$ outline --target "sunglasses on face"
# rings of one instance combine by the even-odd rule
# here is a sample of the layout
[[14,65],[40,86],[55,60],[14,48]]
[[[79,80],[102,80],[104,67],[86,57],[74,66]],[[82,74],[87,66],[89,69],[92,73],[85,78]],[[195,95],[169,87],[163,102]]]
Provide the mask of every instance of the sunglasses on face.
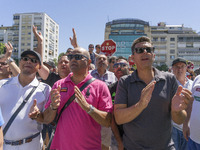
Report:
[[115,63],[113,66],[113,68],[118,68],[120,65],[120,68],[123,68],[127,66],[127,64],[125,63]]
[[79,54],[75,54],[75,55],[70,54],[68,55],[67,56],[70,61],[74,58],[76,59],[74,60],[81,60],[84,56],[86,59],[90,59],[89,58],[83,55]]
[[32,63],[37,63],[38,61],[39,60],[27,57],[22,57],[21,60],[26,61],[30,60]]
[[153,52],[155,48],[153,47],[147,47],[143,48],[139,47],[137,48],[135,48],[135,52],[138,54],[140,54],[144,52],[145,49],[147,53],[152,53]]

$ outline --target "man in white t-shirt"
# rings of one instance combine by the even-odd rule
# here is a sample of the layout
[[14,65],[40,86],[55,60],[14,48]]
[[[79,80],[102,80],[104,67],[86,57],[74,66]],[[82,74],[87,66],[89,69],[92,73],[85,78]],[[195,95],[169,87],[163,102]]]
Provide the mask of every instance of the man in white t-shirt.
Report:
[[[4,131],[4,150],[13,150],[17,149],[24,150],[41,150],[43,142],[41,136],[40,132],[42,128],[41,124],[37,123],[35,120],[31,120],[28,116],[29,111],[33,103],[33,102],[37,101],[38,105],[38,108],[42,111],[46,102],[48,99],[51,87],[46,84],[41,83],[37,80],[36,75],[37,71],[41,66],[41,58],[40,54],[34,51],[29,50],[25,51],[21,54],[21,59],[19,63],[20,68],[21,72],[18,76],[6,79],[0,80],[0,93],[1,97],[0,104],[2,110],[2,114],[5,122],[2,127]],[[32,90],[34,86],[36,88],[32,95],[27,100],[26,104],[24,106],[13,121],[5,134],[5,128],[7,124],[11,117],[16,111]]]
[[[173,73],[176,77],[178,85],[181,85],[182,87],[187,89],[191,91],[192,87],[193,81],[189,79],[186,77],[186,73],[187,69],[186,60],[182,58],[176,58],[172,63],[172,69]],[[174,147],[175,145],[176,150],[187,150],[187,142],[183,135],[182,128],[183,128],[183,124],[179,125],[173,122],[172,138],[174,142]]]
[[192,90],[192,94],[194,98],[193,104],[192,105],[188,111],[189,112],[185,122],[183,125],[183,132],[184,136],[188,142],[188,150],[199,150],[200,148],[200,116],[199,118],[200,110],[200,75],[196,77],[193,83]]

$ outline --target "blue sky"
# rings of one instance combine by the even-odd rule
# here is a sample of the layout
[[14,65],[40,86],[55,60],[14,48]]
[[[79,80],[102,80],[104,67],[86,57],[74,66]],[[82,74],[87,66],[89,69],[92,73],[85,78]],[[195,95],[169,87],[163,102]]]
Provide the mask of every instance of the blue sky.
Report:
[[199,32],[200,30],[200,19],[199,15],[200,5],[200,0],[165,0],[167,1],[159,0],[103,0],[38,0],[31,1],[29,0],[1,0],[0,19],[0,25],[9,26],[13,25],[13,14],[16,13],[39,12],[44,12],[46,13],[59,24],[60,29],[59,44],[59,52],[65,52],[68,47],[71,47],[69,37],[72,36],[72,27],[74,27],[76,31],[79,45],[87,49],[88,45],[91,43],[96,44],[100,43],[101,44],[104,40],[104,34],[105,26],[106,22],[111,21],[115,19],[126,18],[135,18],[143,20],[148,22],[152,25],[157,25],[158,22],[164,22],[169,25],[179,25],[184,24],[185,27],[190,27]]

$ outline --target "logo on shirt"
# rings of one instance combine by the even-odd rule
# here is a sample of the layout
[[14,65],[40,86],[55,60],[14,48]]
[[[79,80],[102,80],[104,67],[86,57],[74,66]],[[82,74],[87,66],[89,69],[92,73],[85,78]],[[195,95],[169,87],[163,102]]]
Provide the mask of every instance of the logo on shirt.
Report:
[[64,88],[61,88],[60,92],[67,92],[68,90],[68,88],[66,87],[62,87]]
[[196,91],[200,92],[200,88],[196,88]]

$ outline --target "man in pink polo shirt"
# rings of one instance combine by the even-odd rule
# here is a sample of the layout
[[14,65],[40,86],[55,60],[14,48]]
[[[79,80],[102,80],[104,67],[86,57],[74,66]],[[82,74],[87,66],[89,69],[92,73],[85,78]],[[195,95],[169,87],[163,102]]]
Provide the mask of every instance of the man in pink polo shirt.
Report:
[[43,112],[38,112],[36,101],[33,105],[29,115],[30,117],[35,119],[39,122],[48,124],[54,120],[57,111],[59,113],[66,102],[75,92],[75,99],[63,112],[59,120],[53,140],[50,149],[67,150],[101,150],[101,125],[109,127],[111,123],[112,102],[109,90],[105,83],[99,80],[96,80],[90,84],[81,92],[80,92],[79,88],[87,81],[93,77],[88,72],[91,61],[88,51],[80,47],[76,47],[72,52],[72,54],[68,55],[70,68],[72,72],[67,77],[56,82],[52,88],[51,96],[45,107],[47,109]]

